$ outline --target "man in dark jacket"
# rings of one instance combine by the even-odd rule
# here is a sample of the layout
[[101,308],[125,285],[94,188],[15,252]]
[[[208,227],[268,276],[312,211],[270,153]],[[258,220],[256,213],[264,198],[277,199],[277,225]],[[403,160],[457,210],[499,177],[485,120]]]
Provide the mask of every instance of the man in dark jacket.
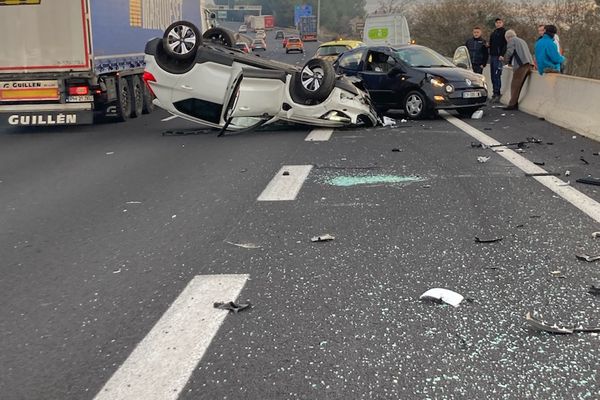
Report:
[[500,18],[495,19],[495,29],[490,36],[489,45],[490,64],[491,70],[491,76],[493,87],[493,93],[492,102],[498,102],[501,95],[501,80],[503,65],[503,57],[506,52],[507,46],[507,42],[505,36],[506,31],[504,27],[504,21]]
[[477,73],[482,74],[485,67],[487,63],[488,55],[487,44],[485,40],[481,37],[482,33],[481,28],[475,27],[473,30],[473,37],[467,40],[465,44],[469,52],[471,60],[473,71]]

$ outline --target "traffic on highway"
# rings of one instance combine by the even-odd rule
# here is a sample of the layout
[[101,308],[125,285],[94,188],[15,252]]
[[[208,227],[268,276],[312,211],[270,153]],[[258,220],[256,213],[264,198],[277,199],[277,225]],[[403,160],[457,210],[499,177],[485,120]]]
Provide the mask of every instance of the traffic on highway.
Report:
[[[600,142],[532,114],[492,104],[488,78],[474,72],[461,47],[451,58],[409,40],[405,19],[394,17],[398,44],[386,44],[379,30],[371,39],[331,37],[319,31],[316,17],[303,8],[296,27],[282,26],[274,15],[254,15],[229,21],[194,0],[107,2],[101,0],[0,2],[1,21],[30,21],[33,27],[0,51],[0,399],[417,399],[490,398],[515,399],[593,399],[600,390],[596,366],[599,353]],[[376,15],[364,28],[374,29],[392,17]],[[9,22],[0,25],[0,35],[17,27]]]

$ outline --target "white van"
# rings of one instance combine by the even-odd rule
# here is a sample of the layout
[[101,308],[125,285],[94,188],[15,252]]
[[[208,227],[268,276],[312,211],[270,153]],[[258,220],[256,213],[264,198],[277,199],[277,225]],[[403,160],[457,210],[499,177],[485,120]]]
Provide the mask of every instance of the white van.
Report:
[[404,44],[411,44],[410,34],[407,19],[401,14],[384,14],[380,15],[374,14],[367,16],[365,23],[363,37],[363,42],[370,46],[396,46]]

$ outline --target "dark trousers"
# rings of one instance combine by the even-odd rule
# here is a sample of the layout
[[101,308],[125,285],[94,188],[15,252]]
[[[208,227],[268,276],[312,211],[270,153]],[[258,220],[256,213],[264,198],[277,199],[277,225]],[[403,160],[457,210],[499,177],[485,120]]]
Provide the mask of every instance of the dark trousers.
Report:
[[527,63],[517,68],[513,68],[513,75],[511,85],[511,97],[508,106],[517,106],[520,94],[520,93],[525,81],[529,74],[531,70],[531,64]]
[[491,61],[490,65],[491,71],[490,69],[492,83],[493,87],[493,94],[500,97],[501,91],[501,78],[502,74],[503,62],[499,60],[498,56],[490,56]]
[[480,74],[484,73],[483,72],[483,67],[480,65],[479,64],[477,65],[473,64],[475,65],[472,65],[473,72]]

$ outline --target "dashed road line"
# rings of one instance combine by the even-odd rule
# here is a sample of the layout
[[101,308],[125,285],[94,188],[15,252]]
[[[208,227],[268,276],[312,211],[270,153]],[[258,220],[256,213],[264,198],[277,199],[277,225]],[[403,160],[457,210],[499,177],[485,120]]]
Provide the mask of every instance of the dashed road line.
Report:
[[[533,176],[530,178],[534,179],[573,205],[600,224],[600,203],[591,198],[570,186],[565,186],[565,182],[554,176]],[[447,121],[483,144],[488,146],[495,145],[501,145],[501,143],[465,122],[445,112],[439,112]],[[548,172],[528,160],[514,151],[504,147],[499,147],[504,151],[496,153],[527,174],[543,174]]]
[[162,122],[166,122],[177,118],[179,117],[175,115],[171,115],[173,116],[170,116],[161,120]]
[[257,199],[257,201],[294,201],[313,167],[312,165],[287,165],[282,167],[270,182]]
[[333,133],[333,129],[313,129],[305,139],[305,141],[329,141]]
[[223,322],[228,312],[213,308],[214,301],[235,301],[248,279],[248,275],[207,275],[194,277],[152,329],[94,398],[96,400],[126,400],[133,399],[156,400],[176,400]]

